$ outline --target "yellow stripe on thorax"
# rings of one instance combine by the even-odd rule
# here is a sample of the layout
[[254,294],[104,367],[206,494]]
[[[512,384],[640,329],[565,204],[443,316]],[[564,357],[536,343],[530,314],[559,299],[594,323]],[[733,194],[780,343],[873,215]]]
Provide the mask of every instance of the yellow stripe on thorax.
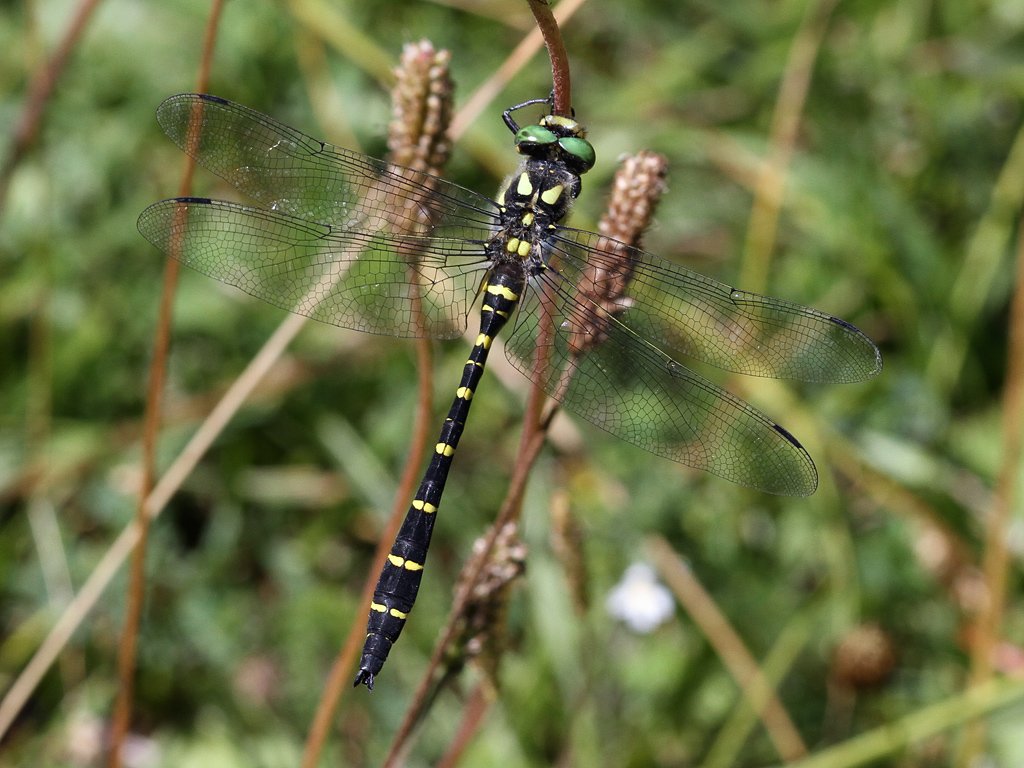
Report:
[[543,202],[549,205],[554,205],[561,196],[564,188],[561,184],[548,188],[548,189],[541,193],[540,198]]

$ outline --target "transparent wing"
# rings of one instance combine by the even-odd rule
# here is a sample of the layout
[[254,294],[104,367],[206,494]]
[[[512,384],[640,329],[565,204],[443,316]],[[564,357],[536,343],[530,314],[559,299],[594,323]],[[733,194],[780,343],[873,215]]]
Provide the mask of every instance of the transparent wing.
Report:
[[[341,326],[387,335],[453,337],[460,333],[479,284],[479,271],[487,267],[482,246],[498,222],[498,205],[483,196],[425,173],[393,165],[319,141],[253,110],[214,96],[181,93],[164,101],[157,110],[158,121],[168,136],[193,158],[255,200],[263,210],[194,197],[165,201],[146,210],[139,219],[139,231],[158,247],[189,266],[283,308]],[[423,324],[414,320],[416,298],[422,298]]]
[[386,221],[408,232],[430,221],[437,236],[483,238],[497,220],[497,205],[487,197],[434,176],[397,166],[319,141],[254,110],[214,96],[199,94],[180,94],[166,99],[157,109],[157,119],[164,132],[185,152],[265,208],[344,229],[366,229],[374,223]]
[[[513,365],[571,411],[620,438],[656,454],[717,475],[736,483],[776,494],[804,496],[815,491],[818,476],[809,455],[789,433],[749,405],[679,364],[598,306],[578,300],[576,285],[551,271],[533,282],[520,310],[513,333],[506,343],[506,353]],[[602,329],[599,343],[580,342],[579,329],[599,324]]]
[[631,266],[631,282],[627,285],[625,310],[616,316],[622,325],[676,357],[689,356],[722,369],[750,375],[814,382],[851,382],[865,379],[881,371],[881,355],[871,340],[855,327],[836,317],[796,304],[735,289],[646,252],[592,232],[559,227],[551,239],[550,263],[553,270],[561,274],[566,285],[579,285],[584,275],[620,275],[625,259]]
[[[139,231],[154,245],[185,264],[281,308],[333,324],[377,334],[447,338],[457,336],[466,325],[466,317],[487,263],[480,243],[459,239],[394,234],[387,231],[342,230],[280,213],[202,198],[180,198],[159,202],[144,210],[138,221]],[[422,322],[416,319],[417,294],[421,298]]]

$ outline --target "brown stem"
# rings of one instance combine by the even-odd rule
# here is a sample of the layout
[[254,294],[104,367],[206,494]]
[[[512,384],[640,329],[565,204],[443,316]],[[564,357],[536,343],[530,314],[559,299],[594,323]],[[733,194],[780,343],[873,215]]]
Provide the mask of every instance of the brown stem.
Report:
[[[508,56],[492,75],[482,82],[463,104],[453,120],[450,135],[453,141],[460,137],[467,129],[520,72],[532,58],[543,41],[540,30],[533,28]],[[562,0],[555,10],[556,20],[565,23],[587,0]]]
[[46,107],[64,70],[72,53],[100,0],[82,0],[63,38],[46,66],[36,70],[28,86],[28,93],[22,113],[13,132],[7,155],[0,169],[0,210],[3,206],[13,170],[37,138]]
[[[142,476],[136,515],[139,537],[133,553],[126,602],[126,616],[119,643],[118,666],[119,687],[113,717],[108,764],[109,768],[120,768],[122,747],[130,724],[133,701],[138,634],[145,594],[145,564],[151,515],[147,511],[145,502],[153,487],[156,474],[156,447],[161,419],[173,306],[180,263],[169,258],[166,263],[150,368],[143,436]],[[223,0],[213,0],[205,32],[197,86],[200,91],[207,90],[215,41],[223,6]],[[186,195],[190,189],[195,163],[191,153],[187,157],[179,194]],[[197,131],[189,130],[189,136],[197,135]]]
[[571,116],[572,110],[570,73],[567,53],[556,21],[547,0],[526,0],[534,16],[548,52],[552,70],[553,98],[553,115]]
[[494,693],[487,682],[481,680],[472,691],[463,711],[463,718],[455,735],[447,751],[437,763],[435,768],[455,768],[461,759],[483,721],[494,699]]
[[[994,657],[1001,633],[1006,600],[1009,553],[1007,547],[1010,523],[1018,490],[1018,479],[1022,450],[1024,415],[1024,227],[1018,233],[1016,278],[1010,311],[1006,381],[1004,386],[1002,416],[1003,426],[1003,453],[991,511],[985,522],[986,535],[982,567],[988,595],[977,618],[971,657],[970,687],[988,682],[992,678]],[[958,762],[959,765],[971,765],[984,748],[985,730],[983,721],[977,720],[967,729]]]

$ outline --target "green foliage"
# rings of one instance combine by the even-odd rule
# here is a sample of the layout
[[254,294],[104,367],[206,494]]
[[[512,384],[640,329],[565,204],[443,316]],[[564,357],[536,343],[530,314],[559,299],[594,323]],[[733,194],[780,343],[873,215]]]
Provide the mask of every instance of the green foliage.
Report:
[[[880,344],[886,369],[870,383],[829,387],[718,377],[800,437],[817,462],[822,488],[810,499],[769,498],[654,457],[590,428],[543,455],[527,496],[528,575],[514,595],[500,696],[462,762],[466,765],[698,765],[712,754],[724,765],[760,766],[781,760],[760,722],[743,728],[744,702],[731,671],[686,610],[649,635],[633,635],[605,612],[604,598],[631,562],[649,558],[648,537],[661,537],[679,552],[758,662],[780,658],[774,675],[781,703],[812,752],[909,716],[962,691],[968,670],[970,597],[1001,454],[1001,416],[1016,231],[1024,187],[1024,16],[1019,1],[839,2],[823,27],[796,133],[766,285],[745,284],[761,272],[747,237],[758,169],[769,155],[780,87],[810,12],[797,0],[590,1],[563,29],[573,69],[574,105],[599,155],[573,216],[578,227],[597,221],[618,154],[649,147],[670,158],[669,188],[645,247],[727,282],[820,308],[855,323]],[[166,95],[193,89],[208,4],[192,1],[144,4],[114,0],[100,6],[56,88],[34,147],[14,170],[0,222],[0,672],[6,689],[134,513],[147,375],[164,264],[134,228],[146,204],[176,194],[184,159],[154,124],[153,110]],[[154,525],[133,724],[161,765],[295,766],[331,662],[350,624],[365,621],[359,593],[407,451],[417,386],[412,344],[310,324],[272,377],[223,431]],[[318,4],[228,3],[218,36],[210,89],[326,139],[381,155],[389,107],[378,56],[394,61],[402,43],[422,37],[451,50],[459,105],[499,67],[531,24],[523,2],[497,0],[466,11],[428,2],[340,3],[313,25]],[[323,764],[379,765],[426,663],[471,544],[493,520],[508,483],[523,398],[496,375],[487,375],[455,463],[416,611],[374,691],[347,695]],[[159,465],[166,468],[284,313],[186,271],[178,290]],[[32,697],[0,750],[0,765],[99,765],[83,750],[110,714],[125,590],[124,575],[114,581]],[[67,22],[66,4],[46,3],[0,10],[0,136],[12,136],[33,67],[50,55]],[[516,162],[499,110],[551,88],[546,59],[539,53],[473,124],[455,150],[450,177],[489,194]],[[841,641],[861,624],[878,624],[898,649],[894,670],[876,685],[841,689],[834,678]],[[564,491],[580,526],[590,602],[580,614],[549,536],[551,498]],[[447,690],[434,705],[409,765],[437,763],[463,715],[460,691]],[[952,765],[959,731],[947,728],[922,741],[898,741],[872,765]],[[993,765],[1024,763],[1019,703],[990,721]],[[435,345],[435,413],[446,403],[468,348],[459,341]],[[1022,636],[1019,562],[1009,581],[1007,637]],[[231,196],[222,182],[199,170],[194,193]]]

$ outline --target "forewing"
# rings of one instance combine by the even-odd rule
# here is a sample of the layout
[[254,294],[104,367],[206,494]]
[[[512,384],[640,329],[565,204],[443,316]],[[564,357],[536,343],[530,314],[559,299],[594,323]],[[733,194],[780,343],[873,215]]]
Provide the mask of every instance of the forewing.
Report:
[[254,110],[214,96],[199,94],[180,94],[166,99],[157,109],[157,119],[163,130],[181,149],[267,209],[344,229],[368,230],[385,221],[404,231],[415,231],[427,222],[438,237],[477,239],[484,237],[496,221],[497,205],[484,196],[434,176],[387,163],[356,152],[324,143]]
[[560,227],[551,239],[550,264],[567,285],[577,285],[584,273],[619,274],[625,258],[631,264],[632,278],[626,290],[625,310],[616,316],[622,325],[675,357],[688,356],[722,369],[745,374],[813,382],[854,382],[873,376],[881,370],[881,355],[867,335],[845,321],[816,310],[777,299],[735,289],[646,252],[595,233]]
[[[511,363],[574,413],[618,437],[651,452],[744,485],[775,494],[808,495],[816,489],[817,474],[809,455],[791,435],[758,411],[683,366],[595,305],[579,302],[575,286],[550,273],[533,282],[518,315],[515,329],[505,346]],[[579,329],[600,324],[604,338],[597,343],[581,342]]]
[[[380,231],[343,230],[276,212],[201,198],[179,198],[159,202],[144,210],[138,221],[139,231],[154,245],[186,265],[284,309],[347,328],[385,335],[456,337],[465,326],[466,316],[486,265],[481,244],[455,239],[394,234],[385,229]],[[417,307],[422,307],[422,318],[417,320]]]

